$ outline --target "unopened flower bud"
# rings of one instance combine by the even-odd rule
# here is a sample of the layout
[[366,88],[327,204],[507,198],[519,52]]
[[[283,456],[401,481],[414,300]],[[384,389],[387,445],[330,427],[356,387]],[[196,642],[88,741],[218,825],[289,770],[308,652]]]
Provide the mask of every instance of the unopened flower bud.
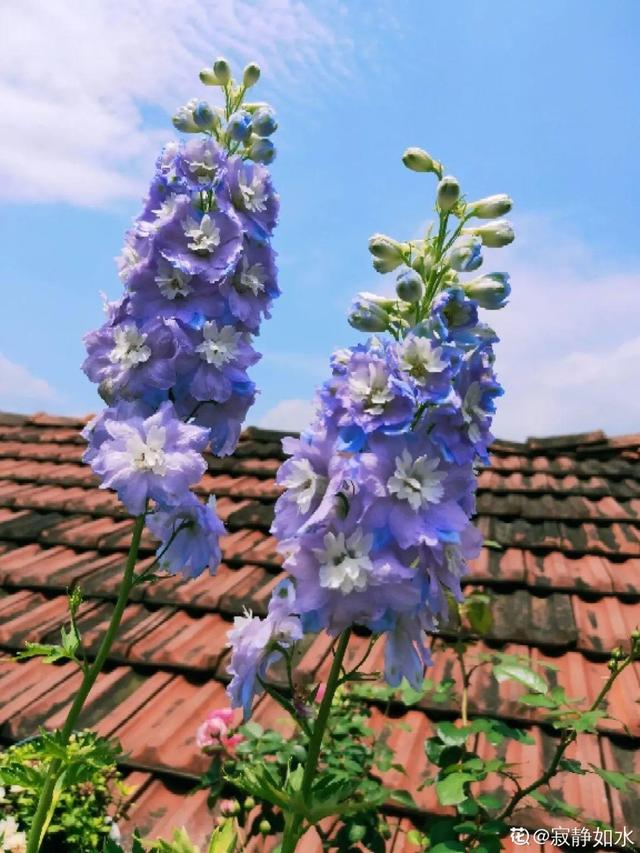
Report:
[[455,240],[451,247],[445,254],[444,259],[448,266],[458,272],[471,272],[479,268],[482,262],[482,257],[481,250],[482,244],[480,238],[474,235],[466,234]]
[[228,123],[227,130],[230,138],[236,141],[244,141],[251,135],[251,114],[244,110],[238,110],[230,116]]
[[186,107],[180,107],[176,112],[172,118],[172,123],[177,130],[187,133],[195,133],[199,132],[201,128],[194,122],[192,111]]
[[419,273],[412,269],[405,271],[398,276],[396,280],[396,291],[398,296],[402,301],[414,304],[419,302],[424,295],[424,283]]
[[512,208],[513,203],[511,198],[505,194],[496,194],[467,204],[465,210],[468,215],[483,219],[489,219],[502,216],[509,212]]
[[515,235],[511,224],[506,220],[500,219],[475,228],[467,229],[463,229],[463,233],[469,233],[477,235],[482,241],[483,245],[492,248],[498,248],[503,247],[513,242]]
[[403,262],[401,260],[393,259],[373,258],[373,267],[378,273],[385,274],[394,270]]
[[419,172],[434,172],[439,178],[442,177],[442,164],[430,156],[427,152],[420,148],[416,147],[412,147],[407,149],[404,153],[402,159],[404,165],[409,169]]
[[213,86],[220,86],[220,81],[213,70],[208,68],[204,68],[200,71],[199,76],[201,81],[204,85]]
[[466,295],[477,302],[480,307],[491,310],[496,310],[504,307],[511,291],[509,274],[496,272],[481,276],[466,282],[462,285]]
[[269,821],[265,819],[260,821],[258,828],[260,833],[265,836],[269,834],[272,829],[271,825]]
[[269,107],[263,107],[253,112],[252,129],[259,137],[266,137],[271,135],[277,130],[278,124],[273,109]]
[[245,798],[244,803],[243,805],[245,810],[249,811],[255,807],[256,803],[255,799],[254,798],[249,796]]
[[348,317],[348,321],[351,326],[359,331],[368,332],[381,332],[387,330],[389,323],[389,317],[384,307],[379,304],[378,300],[371,297],[375,295],[365,293],[360,293],[354,298]]
[[456,178],[452,176],[445,176],[439,182],[437,190],[437,203],[440,210],[444,212],[448,212],[452,210],[458,202],[460,194],[460,187]]
[[220,806],[221,812],[223,816],[228,817],[238,815],[241,809],[240,805],[238,801],[234,799],[226,799],[221,801]]
[[193,111],[193,119],[200,129],[207,129],[214,123],[215,117],[214,113],[210,105],[205,101],[203,100],[198,102]]
[[276,153],[276,148],[271,140],[262,138],[255,138],[255,141],[252,142],[249,148],[248,154],[249,158],[255,162],[260,162],[264,164],[269,164],[275,159]]
[[243,74],[243,86],[247,89],[254,85],[258,82],[261,73],[260,68],[256,63],[250,63],[245,68]]
[[220,57],[214,61],[213,68],[214,74],[220,85],[225,85],[231,80],[231,71],[230,66],[226,59]]
[[398,242],[385,235],[379,234],[374,234],[370,239],[368,245],[370,253],[377,258],[388,260],[397,260],[398,264],[403,261],[403,256],[401,246]]

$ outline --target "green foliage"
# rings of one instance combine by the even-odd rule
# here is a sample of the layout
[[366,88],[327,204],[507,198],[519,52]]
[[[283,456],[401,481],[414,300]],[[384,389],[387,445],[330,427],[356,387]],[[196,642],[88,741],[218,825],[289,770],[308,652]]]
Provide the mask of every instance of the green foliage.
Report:
[[70,626],[68,630],[63,623],[60,630],[62,641],[58,644],[48,644],[25,642],[25,648],[16,654],[16,659],[24,659],[36,657],[42,658],[45,663],[53,663],[63,660],[70,660],[76,663],[80,668],[84,669],[86,665],[80,636],[76,620],[79,608],[83,599],[79,587],[75,587],[68,595]]
[[12,816],[24,832],[30,827],[38,795],[44,781],[47,769],[52,759],[61,763],[47,837],[43,846],[42,851],[73,850],[82,853],[94,853],[102,848],[112,828],[112,819],[107,817],[108,810],[116,822],[124,816],[126,791],[116,766],[119,749],[113,744],[89,731],[72,735],[68,745],[64,746],[58,733],[42,732],[38,737],[11,747],[0,754],[0,809],[3,817]]

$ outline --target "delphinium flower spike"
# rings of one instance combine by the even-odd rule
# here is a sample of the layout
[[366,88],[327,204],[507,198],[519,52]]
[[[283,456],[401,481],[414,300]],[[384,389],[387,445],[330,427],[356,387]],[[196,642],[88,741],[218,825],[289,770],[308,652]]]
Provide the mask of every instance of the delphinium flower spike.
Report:
[[235,450],[243,420],[256,395],[247,371],[260,357],[253,344],[263,317],[268,317],[271,303],[279,295],[274,252],[269,242],[278,216],[278,202],[266,164],[272,161],[276,151],[270,138],[277,128],[275,114],[267,104],[245,103],[246,92],[261,76],[257,64],[247,65],[241,83],[234,83],[228,63],[221,58],[201,73],[201,81],[222,91],[223,105],[215,107],[203,100],[194,100],[179,109],[173,119],[175,127],[193,138],[168,143],[160,154],[147,198],[126,239],[119,266],[125,292],[119,301],[108,305],[104,326],[86,336],[85,373],[96,383],[108,407],[87,427],[88,450],[85,457],[106,487],[114,488],[131,513],[147,512],[150,530],[160,539],[160,565],[165,569],[192,577],[207,567],[214,572],[221,556],[217,540],[224,528],[215,514],[215,501],[202,505],[189,489],[205,470],[203,450],[226,456]]
[[[405,677],[417,689],[430,659],[425,635],[448,615],[448,594],[460,600],[467,560],[479,554],[483,538],[470,519],[475,512],[476,463],[486,460],[496,399],[503,392],[493,369],[495,332],[479,318],[479,308],[496,309],[504,306],[511,289],[507,273],[475,274],[483,262],[483,249],[504,246],[513,240],[513,229],[502,217],[511,209],[511,199],[501,194],[467,203],[456,178],[445,174],[443,165],[422,149],[412,148],[402,158],[407,169],[436,176],[435,205],[437,221],[420,240],[399,241],[378,233],[368,243],[376,272],[396,274],[395,295],[358,293],[349,316],[350,325],[371,335],[363,343],[333,352],[330,376],[317,393],[315,419],[299,438],[283,440],[288,456],[277,477],[284,491],[277,501],[273,529],[291,581],[286,599],[288,620],[310,632],[325,630],[336,636],[358,625],[385,637],[385,677],[395,687]],[[241,644],[232,632],[232,672],[250,647],[253,673],[284,650],[262,621],[243,624]],[[233,702],[245,706],[262,682],[253,677],[230,693]],[[287,643],[294,642],[296,631],[288,630]]]

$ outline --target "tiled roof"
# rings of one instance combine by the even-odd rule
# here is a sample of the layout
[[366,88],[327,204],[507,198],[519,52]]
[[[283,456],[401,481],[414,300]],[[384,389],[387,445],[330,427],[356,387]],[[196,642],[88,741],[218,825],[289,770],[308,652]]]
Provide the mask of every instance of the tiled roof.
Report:
[[[640,435],[611,438],[598,432],[516,443],[497,441],[492,448],[491,466],[480,473],[478,503],[480,529],[491,544],[473,564],[468,582],[494,594],[494,624],[485,643],[557,665],[557,678],[570,694],[593,699],[607,674],[606,662],[612,647],[623,644],[640,616]],[[223,563],[214,579],[207,575],[188,582],[174,576],[135,590],[107,668],[91,696],[81,723],[118,738],[127,754],[126,767],[135,786],[130,824],[158,836],[183,823],[197,840],[212,827],[203,792],[183,796],[208,763],[195,747],[194,732],[208,710],[225,703],[225,635],[233,617],[245,607],[262,614],[280,571],[274,540],[268,532],[277,493],[273,477],[283,457],[278,432],[246,429],[234,457],[209,460],[209,470],[198,487],[203,494],[214,492],[229,534],[223,540]],[[87,646],[94,649],[108,619],[133,524],[112,493],[99,490],[90,469],[82,463],[81,420],[39,414],[29,417],[3,413],[0,420],[0,736],[6,744],[33,734],[39,725],[59,726],[80,676],[71,664],[52,666],[33,660],[17,664],[9,656],[26,641],[53,641],[66,615],[65,589],[78,581],[86,597],[79,620]],[[601,720],[598,734],[581,735],[572,750],[584,760],[613,770],[640,771],[640,667],[626,669],[610,697],[611,719]],[[551,734],[514,701],[520,690],[485,675],[475,680],[469,708],[529,725],[536,745],[511,744],[508,753],[527,779],[533,778],[550,750]],[[416,709],[392,708],[395,725],[390,741],[409,777],[392,772],[387,782],[415,789],[426,767],[422,745],[435,720],[453,711],[427,698]],[[555,785],[590,817],[633,827],[640,838],[640,804],[591,776],[559,777]],[[300,666],[311,677],[322,678],[328,667],[329,641],[320,636],[307,647]],[[451,656],[439,652],[429,676],[437,681],[456,674]],[[280,715],[268,698],[260,701],[255,718],[271,724]],[[395,853],[412,850],[401,824],[389,846]],[[415,794],[421,808],[438,810],[432,787]],[[141,557],[150,561],[155,547],[145,534]],[[381,648],[369,663],[372,670],[379,669]],[[540,826],[540,816],[530,813],[529,825]],[[374,724],[382,726],[381,711],[374,711]],[[316,850],[310,839],[303,849]]]

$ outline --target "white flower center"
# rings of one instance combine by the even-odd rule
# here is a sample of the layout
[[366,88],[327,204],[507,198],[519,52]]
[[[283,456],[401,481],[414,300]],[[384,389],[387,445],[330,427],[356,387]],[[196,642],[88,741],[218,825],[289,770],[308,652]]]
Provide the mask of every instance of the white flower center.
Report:
[[137,223],[137,232],[143,236],[149,236],[155,234],[163,224],[167,222],[174,214],[177,204],[177,197],[171,196],[160,204],[160,206],[152,211],[155,217],[152,221],[141,221]]
[[219,329],[215,321],[206,321],[203,327],[203,341],[195,348],[202,359],[218,368],[231,361],[235,358],[241,333],[235,331],[233,327],[229,325]]
[[266,187],[263,181],[258,175],[254,174],[249,184],[242,174],[239,178],[238,184],[243,206],[248,211],[254,213],[262,213],[266,211],[267,201]]
[[219,170],[219,166],[215,161],[213,151],[205,150],[200,160],[185,161],[189,172],[198,183],[205,184],[211,183],[216,177]]
[[362,403],[364,411],[373,415],[382,413],[386,404],[393,399],[393,394],[389,386],[387,373],[383,365],[370,363],[367,370],[361,370],[351,375],[348,380],[348,387],[354,398]]
[[215,224],[213,220],[209,214],[204,214],[199,224],[194,218],[190,217],[183,223],[183,227],[185,235],[189,239],[188,248],[200,254],[208,254],[215,250],[220,244],[221,240],[220,230]]
[[131,368],[148,361],[151,355],[151,349],[145,342],[148,335],[141,333],[134,325],[118,326],[114,331],[114,346],[110,353],[110,360],[114,363],[118,363],[122,364],[127,368]]
[[158,273],[155,278],[156,283],[163,296],[169,300],[173,300],[179,297],[184,298],[192,292],[192,288],[189,283],[191,277],[190,275],[172,267],[168,264],[163,264],[159,269]]
[[147,471],[162,476],[166,474],[167,467],[164,449],[166,437],[166,431],[165,427],[154,426],[149,429],[145,440],[137,434],[128,439],[126,446],[127,451],[130,455],[133,467],[141,471]]
[[369,576],[373,568],[369,555],[373,542],[372,534],[363,535],[362,530],[358,528],[346,541],[343,533],[334,534],[329,531],[324,538],[324,549],[318,549],[314,550],[320,564],[319,577],[321,587],[338,590],[344,594],[350,594],[353,590],[362,591],[367,587]]
[[264,286],[267,278],[266,271],[263,265],[259,263],[249,266],[245,258],[243,258],[242,265],[239,276],[239,284],[241,289],[250,290],[255,296],[264,291]]
[[420,456],[413,460],[406,448],[401,456],[395,458],[396,469],[387,484],[390,493],[397,495],[398,499],[407,501],[414,512],[430,503],[439,503],[444,493],[442,482],[446,477],[446,472],[437,471],[439,459],[430,459],[426,456]]
[[424,382],[430,373],[440,373],[447,367],[447,363],[442,356],[443,352],[442,347],[434,346],[429,339],[412,336],[404,340],[399,347],[399,367],[419,382]]
[[292,461],[287,477],[282,481],[282,485],[291,493],[299,508],[300,512],[308,513],[313,500],[317,494],[325,490],[327,479],[314,471],[308,459],[297,459]]

